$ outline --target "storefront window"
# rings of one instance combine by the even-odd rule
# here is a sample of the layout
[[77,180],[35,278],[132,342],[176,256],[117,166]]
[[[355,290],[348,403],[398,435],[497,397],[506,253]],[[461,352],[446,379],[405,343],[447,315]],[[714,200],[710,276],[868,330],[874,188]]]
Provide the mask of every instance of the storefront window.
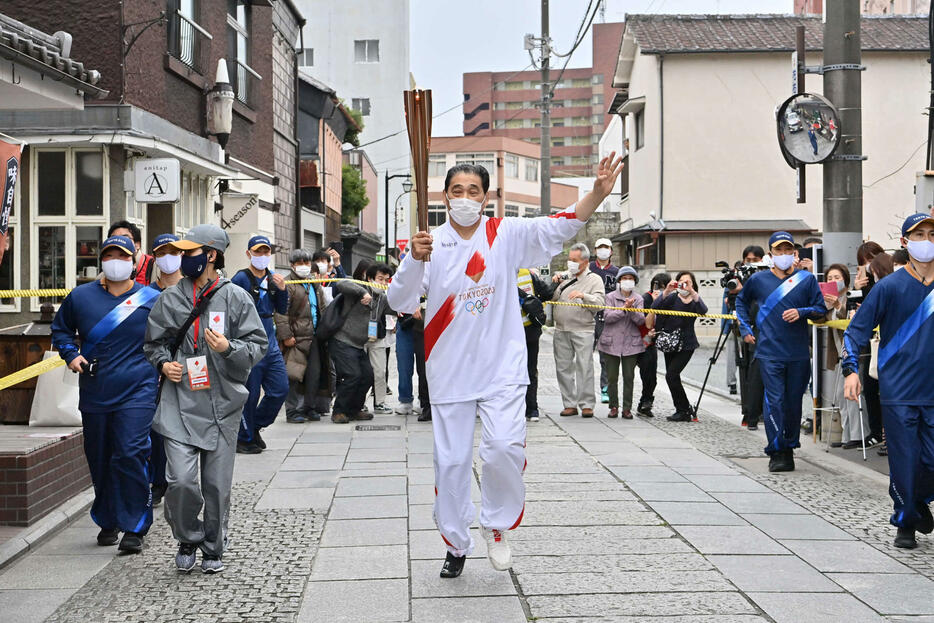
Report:
[[43,216],[61,216],[65,215],[66,155],[65,151],[53,151],[49,152],[39,152],[37,160],[38,175],[44,182],[38,186],[38,215]]
[[102,155],[100,151],[76,151],[75,156],[75,190],[76,214],[84,216],[103,215],[103,168]]
[[103,238],[102,227],[84,226],[76,228],[76,284],[80,284],[94,279],[98,274],[99,243]]
[[[65,256],[65,226],[38,227],[38,269],[39,277],[38,288],[43,289],[57,289],[66,287]],[[59,303],[63,297],[40,298],[40,302],[48,302]]]

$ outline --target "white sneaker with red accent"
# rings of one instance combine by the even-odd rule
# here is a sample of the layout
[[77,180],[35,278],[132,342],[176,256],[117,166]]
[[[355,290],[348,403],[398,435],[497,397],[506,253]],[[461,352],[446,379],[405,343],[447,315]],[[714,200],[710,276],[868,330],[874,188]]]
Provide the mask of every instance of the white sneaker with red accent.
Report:
[[482,533],[487,545],[488,558],[493,568],[499,571],[505,571],[511,568],[512,564],[511,557],[511,551],[506,536],[506,532],[498,530],[481,527]]

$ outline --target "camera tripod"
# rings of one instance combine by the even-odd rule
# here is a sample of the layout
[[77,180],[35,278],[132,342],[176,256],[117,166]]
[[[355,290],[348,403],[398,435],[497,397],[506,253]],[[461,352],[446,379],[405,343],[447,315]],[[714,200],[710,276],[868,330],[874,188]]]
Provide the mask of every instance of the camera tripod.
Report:
[[[709,359],[708,367],[696,402],[694,406],[694,414],[695,418],[712,369],[728,342],[732,342],[737,366],[739,373],[739,380],[740,400],[745,415],[746,371],[748,364],[748,346],[742,341],[739,330],[738,321],[732,319],[727,321],[729,325],[726,333],[721,329],[712,355]],[[735,294],[727,296],[727,306],[730,313],[735,313]]]

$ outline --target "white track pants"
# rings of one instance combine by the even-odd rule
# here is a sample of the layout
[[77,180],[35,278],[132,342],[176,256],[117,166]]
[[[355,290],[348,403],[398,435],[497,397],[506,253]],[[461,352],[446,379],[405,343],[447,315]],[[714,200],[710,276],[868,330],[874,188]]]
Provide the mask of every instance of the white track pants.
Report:
[[519,525],[524,511],[525,491],[524,483],[526,427],[525,410],[526,386],[508,386],[492,395],[476,401],[432,405],[434,444],[434,461],[436,498],[434,508],[434,518],[449,551],[458,556],[470,554],[475,546],[469,532],[475,516],[475,507],[471,500],[472,461],[475,418],[479,413],[482,429],[479,456],[482,462],[480,525],[487,528],[502,530],[514,529]]

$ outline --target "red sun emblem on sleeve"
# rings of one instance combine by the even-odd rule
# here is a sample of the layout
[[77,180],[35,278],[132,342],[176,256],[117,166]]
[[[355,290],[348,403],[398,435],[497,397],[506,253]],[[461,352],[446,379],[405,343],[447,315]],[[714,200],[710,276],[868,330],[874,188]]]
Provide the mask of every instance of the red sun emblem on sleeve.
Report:
[[485,272],[486,267],[484,259],[480,252],[476,251],[468,263],[465,274],[477,284]]

